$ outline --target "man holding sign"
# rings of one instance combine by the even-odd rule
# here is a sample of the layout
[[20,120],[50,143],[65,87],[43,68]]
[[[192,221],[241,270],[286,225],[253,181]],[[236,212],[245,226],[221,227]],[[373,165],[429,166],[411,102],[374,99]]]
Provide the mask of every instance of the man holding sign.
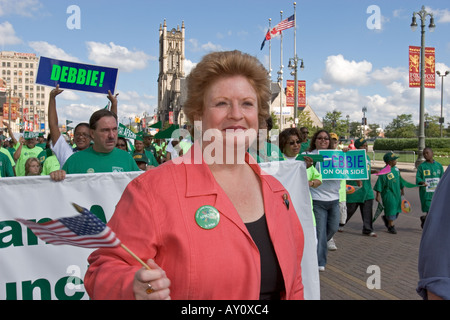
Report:
[[[50,92],[48,110],[48,119],[52,144],[51,146],[61,166],[63,166],[67,159],[75,152],[87,149],[90,145],[92,138],[89,131],[89,123],[81,123],[76,126],[74,130],[74,141],[76,145],[76,148],[72,149],[61,135],[58,124],[58,117],[56,107],[56,96],[63,92],[58,84],[57,87]],[[108,98],[111,103],[111,111],[117,115],[117,93],[114,97],[110,91],[108,91]]]

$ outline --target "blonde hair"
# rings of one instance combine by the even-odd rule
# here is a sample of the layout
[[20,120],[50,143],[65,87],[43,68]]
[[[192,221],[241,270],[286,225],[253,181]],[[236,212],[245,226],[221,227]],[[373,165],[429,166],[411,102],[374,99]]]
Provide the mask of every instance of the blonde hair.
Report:
[[38,175],[40,175],[42,169],[40,163],[39,159],[35,157],[30,157],[32,158],[28,158],[25,163],[25,176],[28,176],[30,173],[30,169],[32,162],[37,162],[38,164],[40,169],[39,170]]
[[236,50],[234,51],[214,52],[207,55],[200,61],[187,77],[187,87],[188,95],[185,103],[183,109],[190,123],[193,124],[195,119],[201,117],[203,113],[205,92],[217,79],[225,77],[238,75],[243,76],[247,79],[254,89],[258,98],[258,118],[260,127],[265,126],[265,120],[269,117],[270,81],[269,76],[267,71],[257,58]]

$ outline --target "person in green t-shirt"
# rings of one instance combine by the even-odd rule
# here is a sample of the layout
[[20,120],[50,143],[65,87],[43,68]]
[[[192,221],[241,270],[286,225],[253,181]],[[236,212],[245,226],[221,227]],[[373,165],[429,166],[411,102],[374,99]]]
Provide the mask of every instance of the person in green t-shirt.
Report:
[[355,141],[354,144],[356,149],[366,149],[366,157],[367,171],[370,179],[365,180],[348,180],[346,184],[353,186],[356,190],[352,193],[347,195],[347,218],[344,225],[348,222],[359,207],[363,223],[362,234],[367,236],[376,237],[373,226],[373,202],[375,198],[371,182],[371,174],[379,172],[377,169],[372,169],[371,164],[371,160],[367,154],[368,146],[366,139],[360,138]]
[[118,123],[116,114],[106,109],[101,109],[93,113],[89,121],[90,131],[90,135],[94,143],[88,148],[73,154],[67,160],[63,166],[62,170],[55,171],[49,174],[54,181],[60,181],[64,179],[66,174],[92,173],[107,172],[119,172],[140,171],[132,156],[127,152],[116,147],[118,136]]
[[14,177],[15,175],[10,160],[6,154],[2,153],[0,153],[0,177]]
[[23,137],[21,137],[16,151],[14,154],[14,159],[16,162],[16,166],[15,168],[16,172],[16,176],[25,176],[25,163],[28,158],[36,157],[36,159],[43,150],[42,148],[36,146],[37,142],[37,138],[33,137],[33,133],[29,133],[25,132]]
[[308,138],[309,133],[309,129],[306,127],[301,127],[300,129],[299,127],[301,141],[300,152],[299,152],[300,154],[308,150],[308,149],[310,145],[310,141]]
[[433,159],[434,154],[432,148],[427,147],[423,149],[423,154],[425,161],[418,166],[416,176],[416,184],[420,185],[419,191],[419,195],[421,204],[421,211],[426,214],[420,217],[422,229],[425,222],[426,217],[429,211],[434,192],[438,184],[444,173],[443,166],[438,162]]
[[[152,153],[154,158],[157,160],[158,158],[157,150],[153,144],[153,137],[150,133],[146,132],[145,131],[142,135],[142,139],[141,141],[143,142],[145,150]],[[148,158],[148,153],[147,156]],[[150,161],[150,158],[149,159]]]
[[137,135],[135,139],[134,145],[135,149],[132,153],[133,158],[135,154],[140,154],[144,153],[146,156],[148,160],[147,165],[150,167],[157,167],[159,164],[154,156],[152,151],[148,151],[145,147],[144,140],[146,139],[145,136],[139,135]]
[[36,145],[37,146],[43,148],[41,149],[46,149],[47,145],[43,133],[39,133],[38,137],[38,141]]
[[397,232],[394,225],[394,221],[398,218],[398,214],[402,211],[401,207],[402,197],[404,194],[404,187],[400,172],[396,165],[398,157],[392,152],[389,152],[384,155],[383,159],[387,166],[391,166],[391,171],[386,174],[377,176],[379,177],[373,189],[376,191],[376,201],[380,203],[382,201],[384,208],[385,215],[381,216],[389,233],[396,234]]

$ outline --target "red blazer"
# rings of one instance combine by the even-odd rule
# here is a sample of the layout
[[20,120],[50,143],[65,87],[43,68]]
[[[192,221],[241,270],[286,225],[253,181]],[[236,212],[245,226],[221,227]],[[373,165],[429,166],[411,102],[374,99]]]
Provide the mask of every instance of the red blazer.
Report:
[[[151,258],[164,270],[171,281],[171,299],[216,300],[223,299],[232,300],[259,299],[261,273],[259,252],[246,227],[231,202],[215,180],[207,164],[176,164],[172,161],[146,172],[130,182],[117,205],[115,212],[108,224],[126,246],[144,261]],[[247,155],[246,161],[252,160],[251,167],[261,179],[267,225],[282,272],[286,292],[282,295],[282,299],[303,299],[303,286],[301,276],[301,264],[304,242],[302,227],[292,204],[287,209],[282,196],[288,193],[279,181],[269,175],[261,174],[260,167]],[[134,273],[142,266],[120,247],[99,249],[92,253],[88,260],[90,265],[84,279],[86,289],[91,299],[135,299],[132,287]],[[205,204],[215,207],[220,212],[220,222],[215,228],[207,230],[198,226],[194,217],[197,209]],[[190,161],[191,151],[182,158]]]

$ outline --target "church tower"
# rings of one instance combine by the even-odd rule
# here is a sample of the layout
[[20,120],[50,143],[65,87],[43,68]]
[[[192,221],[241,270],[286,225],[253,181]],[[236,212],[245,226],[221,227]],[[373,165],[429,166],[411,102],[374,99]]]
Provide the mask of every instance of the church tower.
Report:
[[167,32],[167,25],[165,19],[162,27],[160,24],[159,35],[159,44],[160,48],[159,59],[158,94],[158,121],[164,122],[169,121],[175,124],[180,124],[182,116],[181,109],[182,105],[181,100],[181,93],[184,82],[185,75],[184,71],[185,51],[185,31],[184,20],[180,31],[179,26]]

